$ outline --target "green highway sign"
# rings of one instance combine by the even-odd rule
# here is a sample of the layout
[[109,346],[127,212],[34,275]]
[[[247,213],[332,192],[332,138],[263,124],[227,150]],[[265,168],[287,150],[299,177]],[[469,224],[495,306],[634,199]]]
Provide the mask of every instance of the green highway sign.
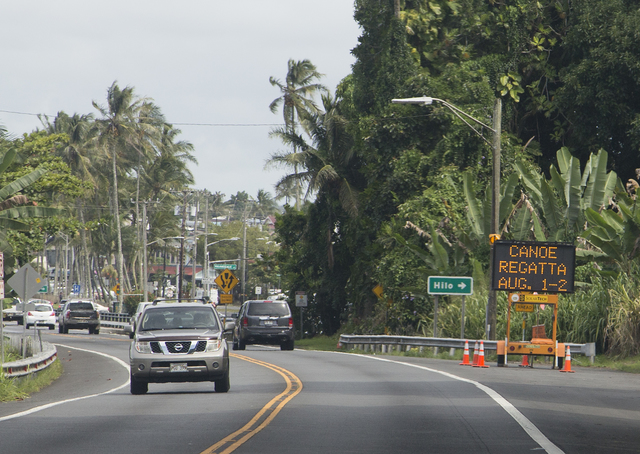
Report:
[[440,276],[428,276],[428,294],[445,295],[469,295],[473,294],[473,277]]
[[237,270],[237,265],[235,264],[215,263],[212,265],[214,266],[214,270],[222,270],[226,269],[233,270]]

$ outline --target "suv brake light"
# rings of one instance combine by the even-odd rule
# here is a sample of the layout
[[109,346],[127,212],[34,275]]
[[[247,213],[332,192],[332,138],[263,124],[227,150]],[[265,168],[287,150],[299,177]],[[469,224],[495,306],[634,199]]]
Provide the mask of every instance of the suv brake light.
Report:
[[244,327],[248,326],[248,319],[245,317],[244,316],[242,320],[242,324]]
[[70,310],[67,310],[65,314],[65,317],[66,319],[70,318]]
[[291,317],[289,317],[288,324],[289,328],[293,328],[293,318]]

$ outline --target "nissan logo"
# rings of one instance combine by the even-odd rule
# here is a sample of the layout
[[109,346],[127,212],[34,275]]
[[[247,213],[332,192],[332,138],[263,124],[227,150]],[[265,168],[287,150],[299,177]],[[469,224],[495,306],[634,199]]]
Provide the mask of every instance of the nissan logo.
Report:
[[176,345],[175,343],[174,350],[178,352],[182,350],[183,348],[183,344],[179,343],[177,343]]

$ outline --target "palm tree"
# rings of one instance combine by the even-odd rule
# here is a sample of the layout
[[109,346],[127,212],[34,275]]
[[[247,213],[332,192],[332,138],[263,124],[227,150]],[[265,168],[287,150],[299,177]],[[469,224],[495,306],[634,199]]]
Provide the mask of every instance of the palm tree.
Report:
[[[116,258],[119,283],[124,284],[124,274],[121,221],[119,207],[117,167],[118,161],[117,157],[120,156],[126,160],[126,149],[135,139],[136,132],[144,124],[143,120],[149,99],[135,97],[134,87],[126,87],[121,90],[116,81],[107,89],[107,106],[101,106],[95,101],[91,102],[103,118],[95,120],[98,127],[98,141],[102,146],[106,154],[111,158],[113,183],[112,198],[114,217],[117,227],[118,252]],[[118,297],[120,309],[122,309],[124,291],[120,291]]]
[[[275,154],[270,158],[270,162],[295,169],[302,165],[304,171],[286,175],[276,184],[276,188],[285,187],[295,181],[301,181],[308,184],[306,197],[314,193],[319,198],[338,201],[341,208],[348,216],[355,217],[358,213],[358,192],[356,188],[359,182],[358,161],[353,145],[353,136],[348,132],[346,119],[341,115],[340,105],[330,94],[322,95],[324,112],[320,111],[314,114],[304,113],[301,117],[301,123],[312,140],[312,144],[307,143],[299,134],[291,134],[283,128],[277,129],[272,132],[286,144],[294,144],[301,152],[294,154]],[[326,207],[327,231],[327,256],[329,267],[333,267],[333,244],[332,237],[339,214],[335,212],[334,203],[322,204]]]
[[[313,83],[323,76],[309,60],[296,61],[291,58],[288,62],[288,68],[285,83],[273,77],[269,79],[270,83],[280,89],[282,95],[274,100],[269,106],[270,109],[274,114],[282,104],[283,116],[285,124],[285,130],[292,135],[296,135],[296,119],[307,113],[316,113],[318,109],[312,98],[318,92],[322,93],[328,90],[321,84]],[[300,210],[300,182],[296,180],[296,208]],[[295,144],[293,144],[293,154],[298,153]],[[294,162],[295,173],[297,173],[298,164]]]
[[255,200],[256,210],[256,214],[262,218],[266,218],[266,216],[274,214],[277,210],[277,205],[274,199],[269,192],[259,189]]

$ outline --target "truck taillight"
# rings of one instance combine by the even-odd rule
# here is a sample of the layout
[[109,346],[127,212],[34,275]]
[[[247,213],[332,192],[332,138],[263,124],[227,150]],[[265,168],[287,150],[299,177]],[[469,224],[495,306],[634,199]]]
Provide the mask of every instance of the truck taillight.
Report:
[[288,324],[289,328],[293,328],[293,319],[291,316],[288,321]]
[[65,318],[68,319],[70,316],[70,310],[67,310],[65,314]]
[[248,319],[245,317],[243,317],[242,322],[243,326],[246,326],[244,327],[248,326]]

